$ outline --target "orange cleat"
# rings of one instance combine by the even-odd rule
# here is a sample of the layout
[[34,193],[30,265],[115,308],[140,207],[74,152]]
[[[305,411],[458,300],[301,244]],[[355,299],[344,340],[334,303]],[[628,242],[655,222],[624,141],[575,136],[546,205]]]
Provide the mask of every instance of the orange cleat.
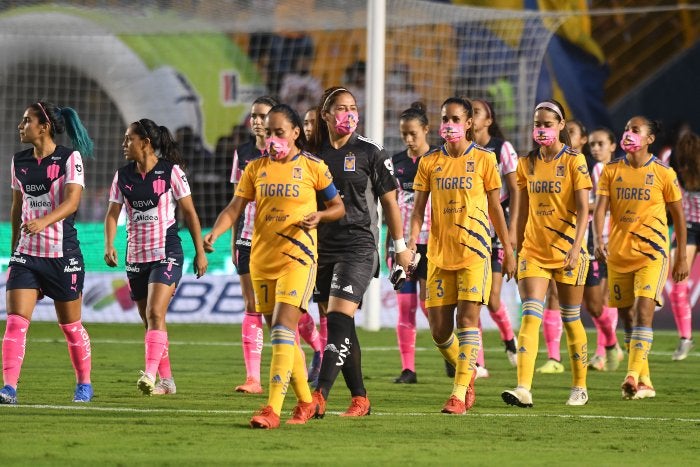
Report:
[[447,400],[441,411],[443,413],[461,415],[466,413],[467,409],[465,402],[462,401],[457,397],[453,395]]
[[260,410],[254,414],[250,421],[251,428],[271,429],[278,428],[280,424],[280,419],[279,415],[275,414],[271,406],[267,405]]
[[635,380],[633,376],[627,376],[621,386],[622,392],[622,399],[634,399],[638,390],[637,382]]
[[465,406],[465,410],[470,410],[473,406],[476,400],[475,387],[476,371],[474,371],[468,387],[466,395],[464,404]]
[[305,424],[309,420],[315,416],[317,404],[312,400],[311,402],[303,402],[299,401],[293,410],[293,417],[286,421],[286,424]]
[[315,406],[315,411],[313,417],[316,419],[322,419],[325,414],[326,405],[326,401],[321,391],[317,390],[312,393],[312,402]]
[[369,399],[365,396],[353,396],[350,405],[346,412],[339,416],[346,417],[359,417],[366,416],[370,415],[371,411],[371,405]]
[[245,383],[236,387],[234,391],[239,392],[253,394],[263,394],[263,389],[259,381],[252,377],[247,377]]

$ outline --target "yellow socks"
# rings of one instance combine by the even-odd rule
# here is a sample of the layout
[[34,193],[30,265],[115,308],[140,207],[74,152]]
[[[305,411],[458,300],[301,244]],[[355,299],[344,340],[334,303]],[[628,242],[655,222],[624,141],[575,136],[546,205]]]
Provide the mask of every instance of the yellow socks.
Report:
[[272,357],[270,371],[270,385],[269,389],[268,404],[278,416],[281,411],[294,365],[296,343],[295,340],[295,332],[281,325],[272,326],[271,334],[272,352]]
[[634,327],[631,334],[629,356],[627,376],[632,376],[637,382],[643,374],[648,379],[649,375],[648,362],[648,357],[653,341],[653,329],[645,327]]
[[531,389],[539,343],[539,330],[542,322],[542,318],[544,303],[535,299],[525,299],[522,304],[522,317],[521,326],[518,337],[517,373],[518,385],[528,390]]
[[476,365],[480,344],[480,335],[478,327],[470,327],[468,328],[457,328],[457,334],[459,345],[459,351],[457,361],[454,385],[452,394],[462,401],[466,399],[466,393],[474,371],[476,371]]
[[311,392],[307,380],[308,376],[306,367],[305,356],[300,344],[297,342],[295,346],[295,350],[293,358],[293,365],[290,383],[299,402],[312,402]]
[[570,361],[572,372],[572,387],[579,387],[586,388],[587,366],[588,361],[586,332],[580,319],[580,313],[581,305],[567,305],[561,304],[561,314],[566,334]]
[[438,343],[434,341],[434,343],[446,361],[456,368],[459,351],[459,345],[453,333],[446,342],[442,343]]

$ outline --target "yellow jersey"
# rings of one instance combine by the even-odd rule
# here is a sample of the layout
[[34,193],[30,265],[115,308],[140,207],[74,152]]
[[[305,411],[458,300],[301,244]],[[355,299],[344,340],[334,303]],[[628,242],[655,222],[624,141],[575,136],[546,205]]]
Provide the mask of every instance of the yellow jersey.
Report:
[[[529,197],[528,216],[523,242],[519,256],[545,269],[557,269],[563,267],[566,254],[574,243],[577,217],[574,192],[583,189],[591,189],[592,183],[584,156],[565,145],[560,152],[549,162],[543,160],[539,152],[535,160],[533,173],[530,173],[530,164],[527,156],[523,156],[519,159],[517,169],[517,185],[520,190],[526,189]],[[587,255],[584,244],[579,254]]]
[[682,196],[675,171],[652,156],[648,162],[639,168],[633,168],[625,156],[608,163],[604,168],[598,184],[597,195],[609,197],[611,231],[608,244],[608,264],[619,272],[629,272],[637,270],[656,261],[661,261],[668,258],[669,246],[669,237],[666,210],[666,204],[681,200]]
[[293,159],[285,162],[274,161],[267,155],[249,162],[237,186],[235,195],[256,202],[256,214],[254,222],[250,261],[251,274],[254,278],[267,279],[277,279],[290,270],[299,266],[307,266],[317,262],[317,229],[306,231],[299,225],[304,216],[317,211],[317,192],[321,192],[322,197],[327,200],[334,198],[337,193],[327,166],[323,161],[308,153],[302,152]]
[[501,181],[495,154],[479,146],[472,142],[462,155],[455,157],[448,156],[444,146],[428,153],[421,158],[413,184],[413,190],[430,192],[432,222],[430,228],[427,251],[428,259],[439,268],[449,270],[461,269],[489,258],[491,253],[491,242],[488,212],[487,192],[501,188]]

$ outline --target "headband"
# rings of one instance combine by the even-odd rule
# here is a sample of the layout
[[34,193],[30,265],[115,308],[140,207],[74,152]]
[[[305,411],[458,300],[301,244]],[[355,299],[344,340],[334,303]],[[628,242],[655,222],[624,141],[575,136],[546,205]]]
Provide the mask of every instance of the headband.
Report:
[[560,120],[564,120],[564,118],[562,114],[560,109],[554,104],[547,101],[546,101],[539,103],[534,110],[545,109],[549,110],[555,113],[559,116]]
[[480,99],[475,99],[471,102],[479,102],[483,104],[487,111],[487,118],[493,118],[492,115],[492,111],[491,106],[486,100]]
[[40,108],[47,121],[48,124],[51,125],[51,121],[46,112],[43,106],[40,102],[37,102],[37,104]]
[[321,111],[323,111],[326,107],[330,98],[335,94],[339,92],[350,92],[346,89],[341,87],[331,92],[324,101],[324,102],[321,108]]

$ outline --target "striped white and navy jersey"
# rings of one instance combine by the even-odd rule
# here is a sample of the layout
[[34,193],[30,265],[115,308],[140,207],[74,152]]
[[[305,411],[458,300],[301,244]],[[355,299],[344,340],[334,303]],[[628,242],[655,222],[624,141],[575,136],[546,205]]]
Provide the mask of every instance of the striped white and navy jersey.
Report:
[[[255,140],[241,145],[235,150],[234,154],[232,170],[230,177],[230,183],[234,184],[238,184],[248,163],[265,154],[261,150],[256,147]],[[239,245],[243,244],[249,247],[253,237],[253,228],[256,209],[256,205],[255,201],[250,201],[246,206],[243,215],[239,218],[237,232],[237,236],[236,240]]]
[[[393,169],[399,185],[398,194],[398,202],[403,224],[403,234],[405,239],[409,239],[411,218],[415,202],[415,193],[413,189],[413,183],[418,167],[419,162],[422,156],[417,157],[415,160],[408,155],[408,151],[404,150],[392,156]],[[424,220],[418,238],[417,244],[427,245],[431,222],[431,214],[430,197],[426,205]],[[429,151],[434,149],[432,146]]]

